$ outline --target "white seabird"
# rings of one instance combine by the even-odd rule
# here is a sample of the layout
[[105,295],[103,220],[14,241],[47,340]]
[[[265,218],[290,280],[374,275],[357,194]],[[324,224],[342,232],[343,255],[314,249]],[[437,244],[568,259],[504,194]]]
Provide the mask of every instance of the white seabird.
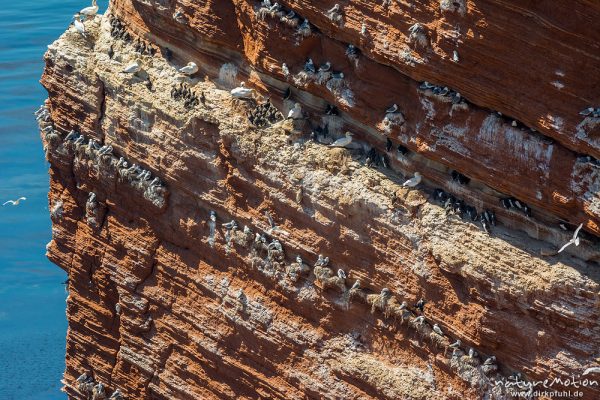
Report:
[[344,147],[348,145],[352,142],[353,135],[351,132],[347,131],[345,135],[345,137],[337,139],[337,140],[329,145],[331,147]]
[[189,62],[187,65],[179,69],[178,71],[186,75],[192,75],[198,71],[198,66],[193,62]]
[[296,120],[297,119],[302,119],[303,115],[302,114],[302,109],[300,104],[299,103],[295,103],[294,107],[289,111],[288,116],[287,118]]
[[130,64],[121,71],[124,73],[132,73],[134,74],[140,71],[141,67],[141,63],[140,60],[135,60],[134,62]]
[[83,15],[87,18],[89,17],[93,17],[97,14],[99,7],[97,6],[97,2],[96,0],[92,0],[92,6],[86,7],[82,9],[79,13],[79,14]]
[[347,277],[345,273],[342,269],[338,269],[337,273],[338,277],[342,279],[346,279]]
[[415,187],[420,183],[422,179],[421,175],[418,171],[414,173],[414,177],[406,181],[402,184],[402,186],[407,187]]
[[587,368],[582,374],[582,376],[589,375],[587,374],[594,373],[600,373],[600,367],[589,367],[591,368]]
[[25,198],[27,197],[21,197],[16,200],[9,200],[2,204],[4,206],[8,204],[15,206],[19,205],[20,202],[27,199]]
[[563,250],[572,244],[575,244],[575,246],[579,246],[580,242],[579,237],[578,239],[578,234],[583,225],[583,223],[581,223],[575,231],[572,238],[564,245],[558,250],[558,253],[562,252]]
[[437,323],[436,322],[433,326],[433,331],[439,335],[442,336],[444,335],[442,331]]
[[75,14],[73,17],[73,23],[76,30],[85,38],[86,36],[85,31],[85,27],[83,23],[80,19],[80,14]]
[[233,97],[243,99],[248,99],[253,98],[254,90],[250,88],[246,88],[245,86],[245,82],[241,82],[240,86],[233,89],[232,89],[230,93]]

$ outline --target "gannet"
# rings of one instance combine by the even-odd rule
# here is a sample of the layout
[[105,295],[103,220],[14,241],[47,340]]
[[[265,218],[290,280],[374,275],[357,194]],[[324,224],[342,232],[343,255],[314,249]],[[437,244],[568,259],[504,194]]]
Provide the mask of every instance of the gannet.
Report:
[[76,30],[85,38],[86,36],[85,31],[85,27],[83,23],[81,22],[80,18],[80,14],[75,14],[73,17],[73,23]]
[[10,203],[11,205],[15,206],[19,205],[19,204],[22,200],[26,200],[26,197],[21,197],[16,200],[10,200],[6,201],[3,205],[4,206]]
[[233,97],[243,99],[249,99],[253,97],[254,91],[253,89],[247,88],[245,86],[245,82],[241,82],[240,86],[236,88],[232,89],[230,93]]
[[299,103],[295,103],[294,107],[289,111],[287,119],[302,119],[302,111],[301,106]]
[[579,246],[580,242],[579,237],[578,239],[578,234],[583,225],[583,223],[581,223],[577,228],[574,233],[572,239],[570,240],[558,250],[558,253],[562,252],[563,250],[572,244],[575,244],[575,246]]
[[186,75],[192,75],[198,71],[198,66],[193,62],[189,62],[187,65],[179,69],[178,71]]
[[422,179],[421,175],[418,171],[414,173],[414,177],[404,182],[402,186],[409,187],[415,187],[420,183]]
[[82,9],[79,13],[79,14],[83,15],[87,18],[88,17],[93,17],[97,14],[99,7],[97,6],[97,2],[96,0],[92,0],[92,6],[86,7]]
[[353,135],[351,132],[347,131],[345,135],[345,137],[337,139],[337,140],[329,145],[331,147],[344,147],[348,145],[352,142]]
[[123,70],[121,71],[124,73],[132,73],[134,74],[140,71],[141,67],[141,63],[140,60],[135,60],[134,62],[130,64]]

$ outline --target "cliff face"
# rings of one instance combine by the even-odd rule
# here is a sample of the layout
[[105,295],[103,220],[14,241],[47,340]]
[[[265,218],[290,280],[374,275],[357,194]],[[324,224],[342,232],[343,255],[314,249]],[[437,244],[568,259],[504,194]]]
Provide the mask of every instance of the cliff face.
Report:
[[[67,351],[64,387],[70,398],[185,399],[291,398],[510,399],[516,389],[493,383],[514,376],[526,382],[575,376],[598,364],[600,337],[599,285],[600,183],[600,111],[579,112],[600,106],[597,79],[600,75],[600,3],[589,1],[341,1],[281,1],[282,10],[255,1],[231,0],[185,2],[113,0],[107,14],[85,21],[86,38],[72,27],[48,49],[42,82],[49,94],[40,126],[50,168],[49,206],[53,223],[53,237],[47,256],[69,274]],[[228,91],[242,82],[256,90],[256,101],[234,99]],[[348,130],[355,135],[347,149],[326,146]],[[556,254],[581,222],[580,243]],[[189,78],[176,71],[192,60],[200,70]],[[401,186],[417,170],[424,177],[416,189]],[[301,105],[304,119],[284,120],[296,102]],[[579,388],[589,399],[600,395],[598,385]],[[137,58],[142,69],[134,74],[120,72]],[[491,233],[484,231],[479,215],[487,210]]]

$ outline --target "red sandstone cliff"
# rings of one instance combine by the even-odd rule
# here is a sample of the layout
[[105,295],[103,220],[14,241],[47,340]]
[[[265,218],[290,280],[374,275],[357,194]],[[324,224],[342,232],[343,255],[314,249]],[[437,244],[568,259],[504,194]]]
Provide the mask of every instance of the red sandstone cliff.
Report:
[[[511,389],[493,383],[521,373],[519,380],[530,382],[580,374],[600,357],[599,299],[600,169],[600,111],[579,115],[583,109],[600,107],[597,82],[600,75],[600,3],[588,1],[341,1],[335,10],[333,1],[281,1],[281,11],[251,0],[148,1],[114,0],[106,14],[85,22],[86,39],[71,28],[48,49],[42,82],[48,91],[47,116],[39,118],[51,176],[49,200],[54,232],[47,256],[69,274],[66,392],[73,399],[323,398],[456,399],[511,398]],[[489,234],[461,208],[459,200],[480,214],[493,211],[498,221]],[[258,92],[257,102],[234,100],[228,91],[243,81]],[[348,150],[326,145],[348,131],[355,133]],[[581,222],[580,244],[555,254]],[[299,102],[307,120],[281,120]],[[176,71],[192,60],[201,70],[189,78]],[[455,197],[454,209],[433,194],[436,187]],[[416,189],[401,186],[417,170],[424,178]],[[120,72],[138,58],[142,69],[134,75]],[[589,399],[600,395],[597,386],[579,388]],[[279,109],[265,126],[255,117]],[[469,178],[461,184],[452,178],[452,169]],[[531,208],[530,216],[513,204],[517,199]],[[500,199],[514,198],[511,209],[503,208]],[[427,301],[423,312],[414,306],[421,297]],[[325,112],[328,104],[337,106],[339,114]],[[310,135],[327,125],[328,135]],[[310,57],[316,72],[305,66]],[[385,113],[395,103],[398,111]]]

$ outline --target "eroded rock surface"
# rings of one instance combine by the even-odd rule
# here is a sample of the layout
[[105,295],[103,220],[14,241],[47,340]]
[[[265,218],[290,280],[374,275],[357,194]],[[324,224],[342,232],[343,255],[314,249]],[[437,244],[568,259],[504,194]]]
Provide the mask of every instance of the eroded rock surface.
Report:
[[[282,9],[256,1],[235,0],[182,2],[114,0],[106,14],[86,21],[85,39],[72,26],[48,49],[42,82],[50,95],[39,119],[51,177],[49,203],[54,230],[47,256],[69,274],[68,327],[64,387],[70,398],[185,399],[265,398],[512,399],[516,387],[494,384],[502,380],[531,382],[575,375],[599,364],[599,299],[600,169],[599,118],[579,112],[600,106],[597,89],[589,80],[600,75],[598,44],[600,4],[581,1],[526,2],[470,1],[342,1],[281,1]],[[229,91],[243,81],[257,92],[255,101],[234,99]],[[556,253],[581,223],[580,244]],[[348,131],[354,134],[348,149],[328,146]],[[424,177],[415,189],[401,186],[416,170]],[[201,70],[189,77],[176,71],[193,60]],[[137,59],[142,69],[133,75],[121,71]],[[284,119],[298,102],[304,118]],[[598,385],[579,389],[591,398],[600,395]],[[486,233],[479,218],[495,214]]]

